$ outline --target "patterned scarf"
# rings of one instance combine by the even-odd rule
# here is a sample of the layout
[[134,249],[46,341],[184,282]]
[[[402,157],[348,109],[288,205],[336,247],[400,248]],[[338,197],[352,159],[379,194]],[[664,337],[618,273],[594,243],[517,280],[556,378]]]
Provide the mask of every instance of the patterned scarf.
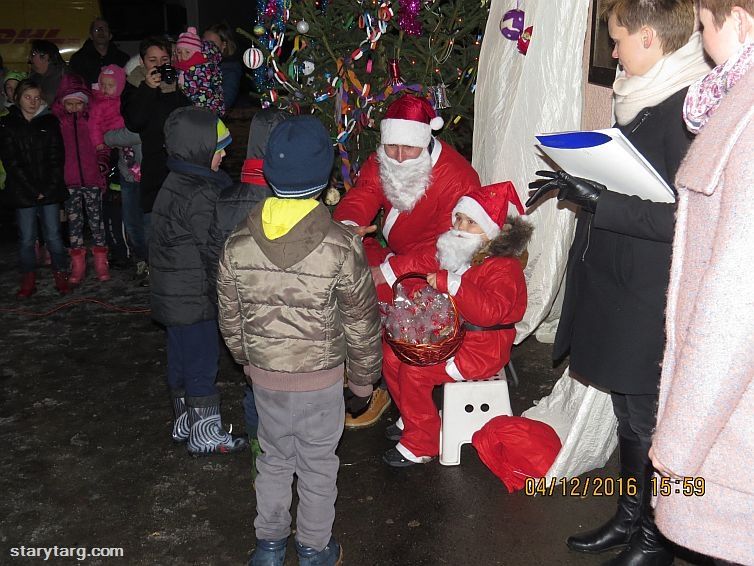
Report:
[[684,104],[684,119],[689,131],[696,134],[704,127],[727,93],[749,69],[754,63],[754,43],[747,43],[742,45],[738,52],[723,63],[715,67],[712,71],[690,86]]

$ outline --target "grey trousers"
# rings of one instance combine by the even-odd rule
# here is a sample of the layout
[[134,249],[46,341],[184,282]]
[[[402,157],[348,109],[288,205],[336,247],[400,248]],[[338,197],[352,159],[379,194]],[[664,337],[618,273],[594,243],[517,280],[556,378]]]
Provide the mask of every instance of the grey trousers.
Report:
[[342,434],[344,425],[343,384],[338,382],[326,389],[308,392],[291,392],[273,391],[253,384],[253,389],[259,418],[258,437],[263,453],[257,460],[258,475],[256,481],[257,516],[255,520],[256,538],[264,540],[279,540],[288,537],[291,531],[292,482],[294,473],[298,476],[297,539],[302,545],[321,550],[329,543],[335,515],[336,485],[339,461],[335,451]]

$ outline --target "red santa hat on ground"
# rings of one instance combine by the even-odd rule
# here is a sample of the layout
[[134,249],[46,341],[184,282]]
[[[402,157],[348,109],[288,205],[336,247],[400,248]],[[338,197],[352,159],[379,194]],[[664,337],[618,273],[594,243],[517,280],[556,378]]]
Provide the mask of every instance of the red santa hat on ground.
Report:
[[388,144],[405,145],[415,147],[427,147],[432,136],[432,132],[441,129],[444,124],[443,119],[437,115],[434,109],[426,99],[412,95],[405,95],[392,102],[380,124],[381,130],[381,144]]
[[501,228],[509,216],[524,216],[524,209],[513,184],[509,181],[484,186],[465,196],[461,197],[452,212],[452,217],[459,212],[465,214],[479,225],[490,240],[496,238],[500,233]]

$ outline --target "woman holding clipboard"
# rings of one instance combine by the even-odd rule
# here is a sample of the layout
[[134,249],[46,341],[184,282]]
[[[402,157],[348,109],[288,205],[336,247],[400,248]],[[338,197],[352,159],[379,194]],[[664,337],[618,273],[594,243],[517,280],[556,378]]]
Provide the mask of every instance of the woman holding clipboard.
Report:
[[[622,483],[638,487],[620,494],[616,514],[599,528],[570,537],[566,543],[575,552],[598,553],[617,548],[625,548],[609,565],[671,565],[674,555],[654,523],[650,503],[650,480],[653,470],[648,453],[655,424],[661,361],[664,345],[664,313],[674,227],[675,204],[653,202],[615,192],[595,181],[573,177],[563,172],[537,172],[547,178],[530,185],[538,191],[526,202],[529,207],[550,191],[558,190],[557,198],[580,206],[575,238],[569,253],[564,302],[552,356],[558,361],[570,353],[570,372],[610,392],[617,419]],[[601,2],[614,46],[613,54],[621,66],[613,86],[616,126],[670,186],[692,139],[683,122],[682,108],[688,86],[710,70],[705,61],[692,0],[609,0]]]

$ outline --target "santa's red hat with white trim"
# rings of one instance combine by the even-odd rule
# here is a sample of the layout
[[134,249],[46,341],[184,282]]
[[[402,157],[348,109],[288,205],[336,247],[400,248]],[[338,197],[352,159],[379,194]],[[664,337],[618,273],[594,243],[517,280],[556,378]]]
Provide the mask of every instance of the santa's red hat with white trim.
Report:
[[428,146],[432,136],[432,132],[441,129],[444,124],[443,118],[439,117],[427,99],[413,95],[404,95],[394,101],[389,107],[380,124],[381,132],[381,144],[389,144],[404,145],[423,148]]
[[509,216],[524,216],[524,209],[513,184],[509,180],[484,186],[460,198],[452,212],[452,218],[459,212],[465,214],[479,225],[490,240],[496,238]]

